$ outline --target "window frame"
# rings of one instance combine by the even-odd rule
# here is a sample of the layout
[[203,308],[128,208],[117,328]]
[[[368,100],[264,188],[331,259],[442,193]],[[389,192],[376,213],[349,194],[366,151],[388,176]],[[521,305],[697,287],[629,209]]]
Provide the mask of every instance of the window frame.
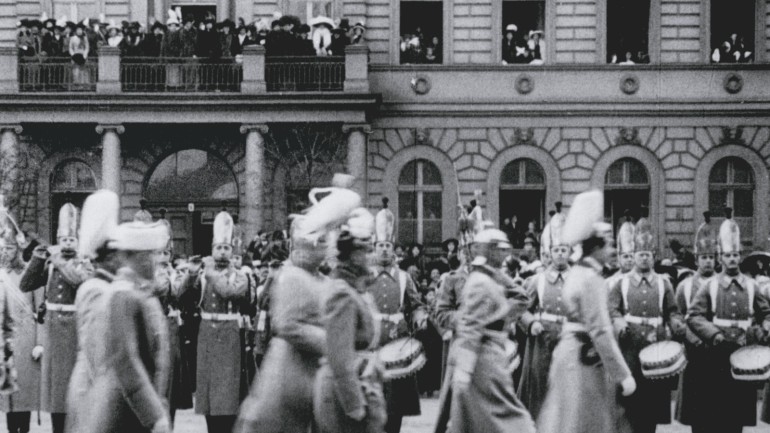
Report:
[[453,64],[453,32],[454,0],[402,0],[411,2],[438,2],[442,3],[442,63],[432,64],[406,65],[402,65],[400,61],[400,48],[399,48],[401,37],[400,31],[401,23],[401,0],[390,0],[390,39],[389,56],[391,65],[402,66],[435,67],[439,67]]
[[[727,192],[726,199],[726,206],[735,210],[735,191],[739,190],[744,191],[750,191],[752,195],[752,208],[756,214],[756,202],[754,194],[756,187],[755,173],[748,161],[746,161],[741,158],[728,156],[717,161],[709,170],[709,178],[711,174],[717,166],[726,160],[727,166],[726,173],[727,183],[713,183],[709,180],[708,187],[709,201],[710,203],[711,194],[714,190]],[[735,161],[740,161],[747,166],[751,179],[751,183],[737,183],[733,181],[735,173],[734,164]],[[749,217],[736,215],[737,218],[747,218]],[[755,216],[751,214],[751,219]]]
[[[62,161],[57,164],[51,172],[49,185],[49,194],[56,194],[69,192],[76,193],[81,193],[94,192],[100,188],[100,182],[93,168],[86,162],[80,159],[71,158]],[[58,173],[66,167],[73,164],[80,164],[86,167],[89,171],[94,183],[94,188],[85,188],[81,189],[73,188],[55,189],[55,180]]]
[[[544,65],[553,64],[555,59],[555,44],[553,40],[549,39],[555,37],[556,21],[556,8],[557,0],[496,0],[492,2],[492,26],[491,28],[493,41],[492,46],[492,64],[502,64],[503,25],[502,21],[503,17],[503,2],[540,2],[544,3],[545,14],[544,21],[545,42],[546,48]],[[526,66],[530,65],[506,65],[506,67]]]
[[[541,191],[546,191],[547,187],[547,176],[543,167],[534,159],[522,157],[523,158],[517,158],[510,161],[504,166],[502,171],[504,172],[507,167],[511,164],[518,162],[520,166],[519,169],[519,179],[520,183],[516,184],[508,184],[502,183],[502,178],[498,189],[502,190],[513,191],[518,190]],[[544,182],[539,184],[531,183],[526,183],[526,169],[527,161],[537,165],[540,169],[543,177]]]
[[[604,183],[604,190],[650,190],[651,186],[649,169],[648,171],[642,162],[635,158],[629,157],[621,157],[611,163],[605,172]],[[634,162],[638,164],[646,172],[647,182],[642,184],[630,183],[630,163]],[[618,184],[607,183],[607,178],[610,168],[619,163],[622,163],[622,172],[623,182]]]
[[[440,170],[432,161],[424,158],[418,158],[410,161],[401,168],[399,172],[399,178],[397,182],[397,193],[400,197],[400,192],[406,192],[415,193],[417,214],[414,218],[408,219],[400,216],[400,209],[397,209],[398,215],[398,220],[409,221],[414,221],[416,224],[416,238],[415,242],[424,245],[425,229],[425,224],[426,218],[424,214],[424,194],[427,192],[442,193],[444,189],[444,180]],[[423,171],[425,162],[433,165],[434,168],[441,177],[441,184],[435,185],[427,185],[423,184],[423,179],[424,175]],[[416,175],[415,183],[411,185],[400,184],[401,173],[408,168],[411,163],[416,163],[415,175]],[[430,219],[430,221],[441,221],[443,217],[443,211],[442,218]],[[442,198],[441,208],[443,209],[443,195]],[[444,240],[440,239],[439,244]]]
[[[766,22],[767,6],[765,0],[754,0],[754,48],[753,46],[754,59],[753,64],[763,63],[767,60],[767,56],[765,44],[767,40],[766,31],[767,24]],[[702,61],[708,64],[712,64],[711,59],[711,53],[713,49],[711,46],[711,5],[713,0],[701,0],[701,16],[700,35],[701,53]]]
[[[649,63],[640,65],[661,64],[661,21],[662,13],[661,0],[650,0],[650,19],[648,31],[648,55],[650,59]],[[597,10],[597,26],[596,33],[597,37],[596,60],[598,64],[612,65],[606,61],[608,56],[607,47],[607,21],[608,17],[607,10],[607,2],[611,0],[597,0],[596,6]],[[637,65],[614,65],[621,67],[628,67],[632,68]]]
[[[330,19],[334,20],[338,18],[343,18],[343,7],[342,0],[328,0],[329,3],[331,3],[331,14]],[[279,0],[279,10],[286,11],[290,9],[288,7],[291,0]],[[320,3],[327,2],[327,0],[304,0],[307,2],[316,2]],[[300,15],[300,20],[305,24],[307,24]],[[354,23],[350,23],[351,27]]]

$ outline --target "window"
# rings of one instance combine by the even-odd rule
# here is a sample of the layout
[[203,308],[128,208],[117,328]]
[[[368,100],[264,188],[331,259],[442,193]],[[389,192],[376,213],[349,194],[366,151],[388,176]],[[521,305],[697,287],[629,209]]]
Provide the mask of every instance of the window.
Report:
[[58,227],[58,217],[60,208],[66,203],[71,203],[81,210],[84,201],[87,196],[97,188],[96,177],[92,169],[84,162],[77,160],[70,160],[64,162],[54,169],[51,179],[50,195],[51,213],[51,239],[56,239],[56,235]]
[[161,203],[176,202],[186,203],[200,201],[218,202],[227,201],[233,202],[237,200],[238,190],[236,179],[230,168],[225,162],[203,150],[190,149],[177,152],[164,159],[154,170],[147,184],[145,195],[148,201]]
[[717,162],[711,170],[709,177],[709,209],[719,222],[724,215],[724,207],[732,207],[733,215],[741,230],[741,236],[745,239],[753,239],[754,192],[755,186],[753,171],[747,162],[739,158],[729,157]]
[[[502,229],[508,233],[514,248],[522,248],[524,235],[530,222],[534,222],[538,232],[544,225],[545,219],[546,178],[544,170],[538,163],[531,159],[518,159],[509,163],[504,167],[500,179],[499,208],[499,219]],[[512,224],[515,219],[515,228]]]
[[545,0],[503,0],[502,5],[502,26],[503,30],[502,51],[502,59],[505,64],[542,64],[545,60],[546,51],[544,38],[545,20]]
[[443,60],[443,1],[401,1],[400,6],[400,64],[426,63],[441,64]]
[[755,0],[711,0],[711,62],[716,63],[745,63],[752,62],[754,58],[755,10]]
[[414,243],[423,244],[426,248],[440,245],[442,241],[442,202],[443,184],[440,172],[434,164],[426,160],[419,159],[407,163],[401,171],[398,182],[398,242],[403,245]]
[[333,3],[331,0],[286,0],[286,6],[283,10],[285,15],[291,15],[299,17],[303,23],[308,23],[313,17],[323,16],[331,18],[334,18]]
[[649,208],[650,198],[650,184],[648,172],[641,162],[632,158],[623,158],[614,162],[608,169],[605,175],[605,216],[613,225],[617,229],[624,220],[624,211],[629,210],[634,218],[638,219],[642,212],[642,208]]
[[626,64],[649,63],[649,53],[650,5],[650,0],[636,0],[632,1],[618,0],[607,0],[607,63]]

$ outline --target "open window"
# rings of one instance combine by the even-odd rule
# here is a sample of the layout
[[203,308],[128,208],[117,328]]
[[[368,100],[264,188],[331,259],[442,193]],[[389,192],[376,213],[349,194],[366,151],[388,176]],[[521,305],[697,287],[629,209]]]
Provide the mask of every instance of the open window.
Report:
[[331,18],[336,18],[332,0],[285,0],[285,5],[284,14],[296,16],[300,18],[301,22],[308,23],[313,17],[323,16]]
[[755,50],[755,0],[711,0],[711,62],[716,63],[749,63],[753,61]]
[[607,62],[617,64],[630,64],[649,63],[650,0],[636,0],[632,1],[616,0],[607,0]]
[[545,62],[545,0],[503,0],[502,5],[502,61],[506,64],[541,64]]
[[443,60],[443,1],[400,1],[400,39],[399,44],[401,64],[413,64],[417,63],[428,64],[441,64]]

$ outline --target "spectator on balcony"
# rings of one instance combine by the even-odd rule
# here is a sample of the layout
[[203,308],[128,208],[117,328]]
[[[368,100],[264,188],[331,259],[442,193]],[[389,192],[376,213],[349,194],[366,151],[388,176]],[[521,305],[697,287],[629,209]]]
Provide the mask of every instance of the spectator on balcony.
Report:
[[344,56],[345,48],[349,43],[345,30],[341,28],[337,28],[332,31],[332,41],[328,51],[330,55],[335,56]]
[[625,57],[623,61],[619,62],[620,65],[634,65],[635,63],[633,60],[633,56],[631,52],[629,51],[628,50],[625,54]]
[[66,23],[57,19],[51,33],[50,31],[43,39],[41,49],[50,57],[58,58],[64,56],[64,44],[63,27]]
[[90,45],[86,33],[86,26],[81,23],[77,25],[74,35],[70,36],[69,47],[69,53],[73,61],[72,74],[72,81],[74,86],[80,86],[90,84],[91,80],[90,73],[85,64],[89,54]]
[[181,57],[184,50],[184,44],[181,31],[180,30],[180,23],[173,11],[169,11],[169,17],[167,21],[167,33],[161,42],[161,57],[174,58]]
[[104,36],[101,32],[100,23],[98,19],[88,19],[88,18],[83,21],[85,28],[85,34],[89,44],[89,57],[93,58],[97,57],[99,47],[106,43],[106,40]]
[[142,46],[143,36],[140,32],[140,24],[137,22],[132,22],[129,26],[128,34],[125,35],[120,45],[122,54],[128,57],[136,57],[143,55],[141,47]]
[[197,40],[198,38],[198,32],[194,26],[195,22],[192,13],[185,16],[182,30],[180,30],[182,43],[181,46],[182,48],[179,57],[195,57],[198,44]]
[[238,50],[233,54],[237,55],[242,54],[244,47],[250,45],[251,38],[249,34],[249,29],[245,26],[238,26],[238,33],[235,37],[236,50]]
[[350,44],[353,45],[360,44],[364,43],[364,39],[366,31],[366,28],[363,22],[357,22],[351,30]]
[[442,61],[442,54],[440,41],[438,36],[432,36],[430,43],[426,47],[425,55],[425,59],[426,63],[433,63],[440,64]]
[[219,58],[221,55],[219,36],[214,27],[215,23],[214,20],[208,19],[204,21],[204,30],[199,32],[197,36],[197,56],[203,58]]
[[115,24],[114,20],[110,20],[110,22],[107,28],[108,35],[107,42],[110,47],[120,47],[123,40],[123,35],[120,27]]
[[219,40],[221,56],[223,58],[232,58],[240,53],[240,47],[237,36],[233,34],[235,25],[231,20],[227,19],[220,24],[220,29]]
[[298,32],[298,36],[299,40],[297,46],[297,50],[296,55],[301,56],[313,56],[316,54],[313,46],[313,42],[310,38],[311,29],[307,24],[303,24],[299,26]]
[[502,61],[503,65],[515,63],[516,44],[515,42],[518,30],[518,27],[514,24],[508,24],[505,29],[504,34],[502,48]]
[[18,28],[17,39],[16,43],[20,58],[21,57],[31,58],[37,55],[38,50],[36,48],[36,39],[32,34],[30,27],[30,21],[25,19],[17,24]]
[[328,55],[331,48],[332,40],[332,31],[334,27],[333,21],[327,17],[323,16],[319,16],[312,19],[309,23],[313,29],[312,40],[316,55],[320,56],[324,56]]
[[529,52],[530,58],[530,64],[543,64],[545,60],[545,43],[543,39],[545,33],[541,30],[533,30],[529,32],[529,37],[527,43],[527,47]]
[[165,26],[161,23],[156,21],[151,28],[151,33],[147,35],[143,40],[142,47],[142,55],[148,57],[160,57],[161,51],[165,37]]

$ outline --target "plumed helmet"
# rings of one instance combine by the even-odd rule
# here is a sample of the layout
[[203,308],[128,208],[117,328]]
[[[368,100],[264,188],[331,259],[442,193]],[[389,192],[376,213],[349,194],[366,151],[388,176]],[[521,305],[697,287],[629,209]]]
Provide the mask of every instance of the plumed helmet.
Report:
[[65,203],[59,210],[58,226],[57,233],[57,238],[68,237],[78,237],[78,223],[79,213],[77,208],[71,203]]
[[602,192],[598,190],[592,190],[580,194],[575,197],[564,224],[563,233],[563,242],[568,245],[574,245],[583,241],[595,235],[601,235],[606,229],[606,224],[602,225],[603,221],[604,203],[604,197]]
[[719,230],[719,253],[741,253],[741,243],[740,230],[736,222],[732,218],[732,208],[725,208],[725,219],[721,224]]
[[213,226],[213,236],[212,245],[219,245],[221,244],[232,245],[234,226],[234,222],[232,217],[228,212],[223,210],[216,215]]
[[701,223],[696,232],[693,244],[694,248],[694,255],[711,254],[716,254],[718,250],[716,231],[714,226],[710,222],[710,214],[708,211],[704,213],[705,222]]
[[80,224],[78,253],[83,257],[95,257],[98,250],[110,241],[119,222],[119,198],[115,192],[104,189],[96,192],[88,196],[84,202],[81,220]]
[[389,198],[385,197],[382,199],[383,207],[376,215],[375,219],[376,235],[375,242],[387,242],[394,243],[395,217],[393,212],[388,209]]

